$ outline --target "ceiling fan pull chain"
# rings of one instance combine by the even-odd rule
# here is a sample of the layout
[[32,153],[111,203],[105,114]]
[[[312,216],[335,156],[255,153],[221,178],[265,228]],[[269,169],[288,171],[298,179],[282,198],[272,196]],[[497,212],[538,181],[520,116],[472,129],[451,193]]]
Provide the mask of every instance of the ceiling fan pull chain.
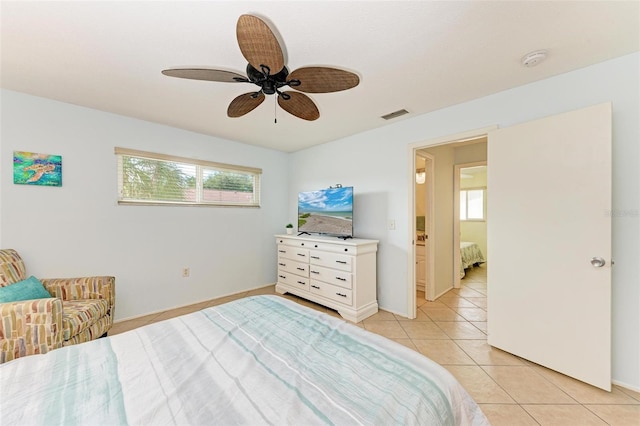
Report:
[[274,97],[274,124],[277,124],[277,97]]

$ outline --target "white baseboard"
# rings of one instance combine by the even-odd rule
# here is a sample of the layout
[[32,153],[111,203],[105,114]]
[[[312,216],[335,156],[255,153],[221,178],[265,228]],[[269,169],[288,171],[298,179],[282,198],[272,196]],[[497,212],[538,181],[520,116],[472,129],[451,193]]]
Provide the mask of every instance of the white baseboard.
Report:
[[199,301],[173,307],[168,307],[164,309],[153,311],[139,315],[132,316],[124,318],[121,318],[114,322],[114,324],[131,320],[133,320],[155,314],[159,314],[168,311],[182,308],[201,303],[213,300],[231,296],[242,293],[248,292],[262,288],[271,286],[275,286],[276,282],[268,284],[259,286],[236,292],[221,295],[214,298],[206,299]]
[[616,380],[612,380],[612,384],[632,391],[640,393],[640,387],[631,385],[626,383],[621,382]]

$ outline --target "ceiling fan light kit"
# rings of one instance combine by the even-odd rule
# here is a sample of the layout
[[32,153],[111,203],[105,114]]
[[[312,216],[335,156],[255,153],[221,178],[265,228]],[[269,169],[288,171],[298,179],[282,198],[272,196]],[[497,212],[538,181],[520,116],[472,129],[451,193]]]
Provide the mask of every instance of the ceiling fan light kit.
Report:
[[[299,118],[309,121],[317,120],[321,114],[312,99],[302,93],[328,93],[351,89],[359,84],[359,77],[354,73],[330,67],[303,67],[290,72],[284,63],[283,51],[277,39],[267,24],[258,17],[251,15],[241,15],[236,26],[236,35],[241,52],[247,61],[246,76],[235,72],[206,68],[179,68],[163,70],[164,75],[181,78],[209,81],[237,83],[252,83],[261,88],[255,92],[251,92],[240,95],[230,102],[227,112],[228,116],[234,118],[243,116],[257,107],[264,101],[266,95],[277,95],[277,103],[282,109]],[[287,87],[296,89],[294,90],[282,90]]]

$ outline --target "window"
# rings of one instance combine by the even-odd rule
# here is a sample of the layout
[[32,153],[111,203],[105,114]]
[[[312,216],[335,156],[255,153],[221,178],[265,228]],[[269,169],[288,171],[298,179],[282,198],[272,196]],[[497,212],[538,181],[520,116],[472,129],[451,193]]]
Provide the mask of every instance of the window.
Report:
[[120,148],[115,148],[118,164],[118,204],[171,205],[238,206],[260,207],[260,185],[261,169],[212,162]]
[[465,221],[470,221],[477,220],[481,221],[485,220],[484,202],[486,190],[483,188],[478,189],[468,189],[460,191],[460,220]]

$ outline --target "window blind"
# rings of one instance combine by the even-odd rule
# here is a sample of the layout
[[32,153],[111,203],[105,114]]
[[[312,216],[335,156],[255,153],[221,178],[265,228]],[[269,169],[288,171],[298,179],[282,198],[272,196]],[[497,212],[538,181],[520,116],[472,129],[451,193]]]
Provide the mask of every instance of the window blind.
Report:
[[233,206],[260,207],[260,183],[262,169],[201,160],[115,147],[115,153],[118,160],[118,204],[214,206]]

